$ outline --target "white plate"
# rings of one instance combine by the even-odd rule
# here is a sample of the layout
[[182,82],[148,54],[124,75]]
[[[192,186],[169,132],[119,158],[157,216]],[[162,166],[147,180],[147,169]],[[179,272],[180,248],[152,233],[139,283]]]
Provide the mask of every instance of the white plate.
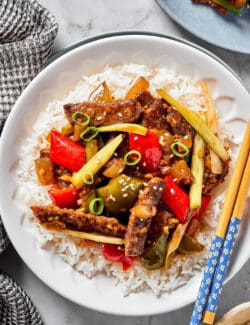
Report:
[[[45,108],[48,102],[55,98],[59,98],[77,82],[83,73],[88,74],[102,70],[106,64],[116,64],[131,61],[154,66],[171,65],[181,72],[192,76],[197,79],[204,78],[213,80],[213,96],[215,96],[218,108],[228,129],[234,134],[236,143],[241,142],[246,120],[250,118],[249,107],[249,94],[241,82],[228,67],[215,57],[204,50],[184,41],[157,35],[138,33],[136,35],[123,33],[118,35],[107,35],[100,38],[84,41],[82,45],[68,52],[50,64],[34,79],[19,98],[9,117],[2,134],[0,150],[0,206],[3,222],[10,238],[15,248],[23,260],[36,275],[51,288],[65,297],[83,306],[103,312],[124,315],[150,315],[167,312],[180,308],[194,301],[196,296],[201,279],[201,274],[194,276],[184,288],[180,288],[172,293],[163,295],[159,299],[148,293],[132,294],[126,298],[122,297],[119,288],[109,279],[104,276],[100,275],[92,280],[88,280],[75,271],[58,257],[54,256],[52,252],[40,249],[37,243],[28,220],[24,215],[24,208],[13,199],[17,183],[14,173],[15,168],[18,162],[18,147],[21,141],[27,134],[30,126],[36,118],[39,112]],[[232,278],[242,267],[249,257],[249,244],[247,240],[250,234],[250,223],[245,220],[245,225],[241,228],[240,243],[236,249],[228,277]]]

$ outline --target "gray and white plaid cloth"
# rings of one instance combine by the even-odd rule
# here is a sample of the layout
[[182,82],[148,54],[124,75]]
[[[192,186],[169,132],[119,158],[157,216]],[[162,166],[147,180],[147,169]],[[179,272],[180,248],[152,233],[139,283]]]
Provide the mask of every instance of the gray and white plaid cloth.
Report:
[[[0,134],[10,111],[18,97],[30,81],[37,75],[44,65],[51,51],[52,45],[57,33],[58,26],[54,16],[34,0],[0,0]],[[27,295],[13,280],[0,270],[0,325],[41,325],[42,321],[38,313]],[[8,239],[3,227],[2,221],[0,217],[0,255],[8,244]]]

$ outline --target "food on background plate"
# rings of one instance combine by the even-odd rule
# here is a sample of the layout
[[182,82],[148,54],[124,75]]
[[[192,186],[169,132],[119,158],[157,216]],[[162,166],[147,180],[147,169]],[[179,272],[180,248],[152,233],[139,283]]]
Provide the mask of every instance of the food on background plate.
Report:
[[207,4],[215,8],[224,14],[224,13],[231,12],[239,16],[241,16],[241,12],[238,10],[247,5],[247,0],[191,0],[196,3]]
[[123,286],[124,295],[148,289],[157,295],[184,285],[191,276],[204,265],[209,248],[222,195],[218,195],[217,186],[223,182],[228,172],[230,156],[222,134],[215,109],[207,85],[203,82],[194,81],[167,68],[153,68],[132,64],[104,68],[104,72],[90,76],[84,76],[82,81],[61,101],[50,102],[45,112],[41,112],[33,127],[31,136],[22,146],[18,175],[21,183],[18,194],[19,198],[23,197],[32,210],[38,239],[42,244],[50,247],[77,270],[90,278],[100,271],[117,279]]

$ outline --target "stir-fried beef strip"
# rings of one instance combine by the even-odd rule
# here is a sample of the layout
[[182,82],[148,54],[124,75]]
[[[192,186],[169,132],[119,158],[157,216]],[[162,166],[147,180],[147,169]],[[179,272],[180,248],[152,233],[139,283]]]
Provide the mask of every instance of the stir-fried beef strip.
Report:
[[175,217],[173,213],[166,208],[168,207],[157,207],[157,211],[156,215],[152,218],[152,220],[148,233],[148,238],[151,240],[153,240],[157,238],[163,233],[164,229],[164,227],[168,226],[169,229],[172,229],[176,227],[177,223],[170,222],[175,218]]
[[125,234],[126,230],[126,226],[122,225],[117,219],[103,216],[98,216],[87,213],[80,212],[72,209],[60,208],[53,205],[49,205],[47,206],[32,206],[31,208],[35,216],[39,221],[43,225],[48,228],[55,229],[68,229],[80,231],[90,232],[94,232],[109,236],[119,237],[123,238]]
[[167,109],[169,106],[165,101],[159,98],[155,98],[147,91],[143,91],[145,92],[140,93],[136,98],[141,104],[143,108],[141,123],[144,126],[150,129],[166,129],[167,127],[167,123],[166,119]]
[[73,125],[72,114],[75,112],[82,112],[88,115],[91,119],[91,124],[95,126],[102,126],[115,124],[120,123],[132,123],[137,122],[140,116],[142,109],[141,105],[138,100],[133,99],[128,100],[119,100],[109,103],[101,103],[85,102],[77,104],[68,104],[64,105],[64,111],[69,122]]
[[157,206],[161,198],[161,197],[165,184],[163,179],[155,177],[149,181],[147,186],[142,190],[134,207],[130,209],[130,215],[126,233],[125,236],[125,256],[138,256],[142,254],[144,250],[145,243],[147,235],[152,219],[156,214],[157,210],[156,206]]
[[167,109],[167,120],[169,127],[169,129],[172,135],[179,135],[187,137],[189,135],[191,135],[191,138],[193,138],[195,132],[191,125],[186,121],[178,111],[171,106]]

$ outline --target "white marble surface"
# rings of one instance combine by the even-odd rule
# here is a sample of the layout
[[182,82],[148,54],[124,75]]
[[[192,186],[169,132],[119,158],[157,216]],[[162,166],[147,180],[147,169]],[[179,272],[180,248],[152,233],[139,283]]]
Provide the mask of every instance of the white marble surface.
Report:
[[[188,33],[174,23],[158,6],[153,0],[52,0],[39,0],[41,4],[53,12],[59,22],[59,32],[54,45],[54,52],[82,39],[102,33],[117,31],[133,30],[152,31],[181,37],[187,39],[207,48],[216,54],[232,67],[245,83],[250,91],[250,55],[242,55],[220,49],[199,40]],[[79,306],[59,296],[40,281],[26,266],[10,245],[5,253],[0,256],[0,267],[13,277],[26,291],[30,296],[39,310],[46,325],[87,325],[91,324],[98,325],[147,325],[166,325],[180,325],[187,324],[192,311],[192,305],[175,312],[163,315],[148,317],[121,317],[102,314]],[[218,317],[235,305],[250,300],[250,262],[224,287],[217,315]]]

